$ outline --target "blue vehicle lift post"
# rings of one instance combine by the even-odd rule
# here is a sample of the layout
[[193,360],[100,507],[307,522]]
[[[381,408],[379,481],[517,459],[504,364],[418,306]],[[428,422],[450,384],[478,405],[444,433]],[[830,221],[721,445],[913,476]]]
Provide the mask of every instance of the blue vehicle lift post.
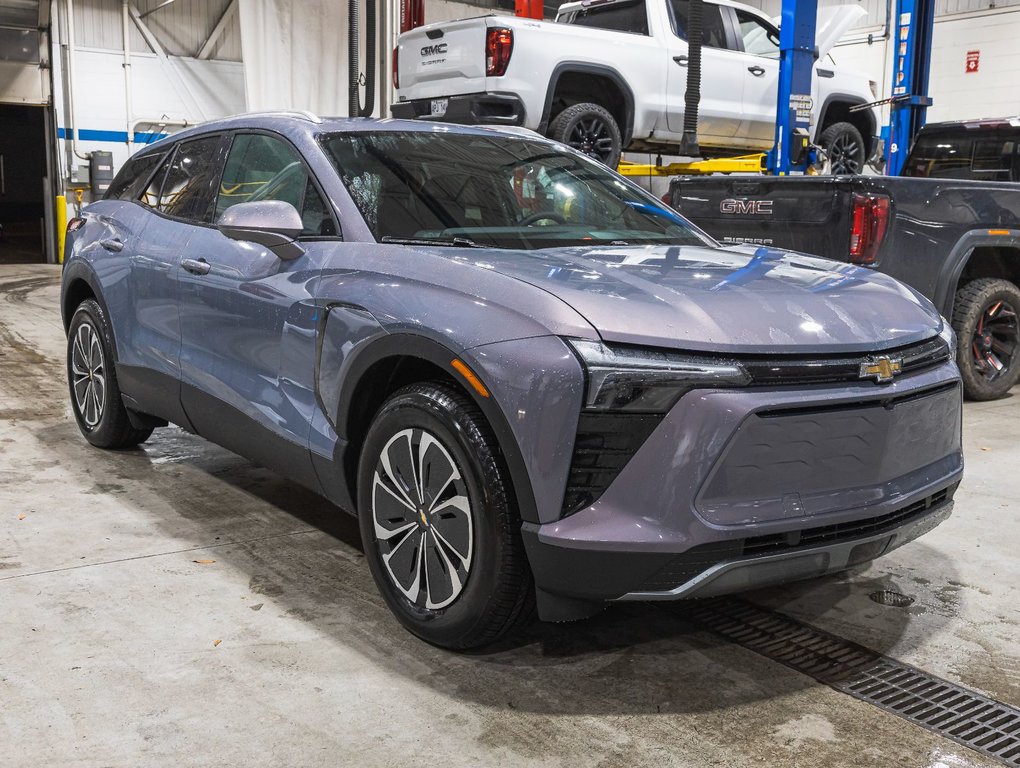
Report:
[[895,48],[892,96],[890,100],[890,124],[886,152],[887,161],[886,174],[896,177],[901,172],[913,139],[925,124],[927,107],[933,103],[928,94],[935,0],[897,0],[895,22]]
[[817,0],[783,0],[780,30],[780,62],[777,101],[777,115],[774,148],[767,154],[766,164],[769,174],[785,175],[793,171],[805,171],[810,163],[809,136],[812,106],[811,87],[817,53],[815,42],[817,19]]

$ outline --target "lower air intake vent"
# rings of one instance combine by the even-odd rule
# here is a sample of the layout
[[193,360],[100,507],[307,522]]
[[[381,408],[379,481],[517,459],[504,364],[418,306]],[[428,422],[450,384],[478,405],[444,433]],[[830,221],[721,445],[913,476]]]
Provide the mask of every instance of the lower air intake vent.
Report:
[[662,415],[590,413],[581,412],[563,507],[563,516],[571,514],[591,504],[598,499],[649,436],[662,419]]

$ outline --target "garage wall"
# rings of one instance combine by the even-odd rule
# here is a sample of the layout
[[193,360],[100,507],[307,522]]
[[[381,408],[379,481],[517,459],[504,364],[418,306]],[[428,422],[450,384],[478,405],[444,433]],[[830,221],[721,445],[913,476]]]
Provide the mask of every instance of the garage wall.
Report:
[[[190,124],[245,111],[244,74],[236,9],[230,11],[219,40],[207,52],[207,60],[196,57],[210,33],[230,7],[230,0],[181,0],[161,8],[161,0],[131,0],[166,56],[155,54],[134,23],[129,24],[132,122],[139,121],[128,145],[128,110],[124,63],[121,0],[74,0],[71,6],[74,23],[74,115],[80,155],[95,151],[112,151],[115,168],[119,169],[131,152],[164,133],[179,130],[179,124]],[[54,0],[51,7],[54,114],[57,123],[59,175],[68,185],[87,179],[88,161],[72,152],[69,83],[70,50],[66,0]]]
[[[1020,35],[1020,0],[937,0],[929,92],[935,102],[927,114],[930,121],[1003,116],[1020,114],[1020,89],[1003,87],[1020,77],[1020,47],[1015,43]],[[896,6],[881,0],[865,0],[861,4],[869,13],[847,36],[846,40],[833,51],[832,56],[840,65],[853,67],[867,73],[881,84],[881,95],[888,96],[891,92],[893,46],[886,37],[886,17]],[[775,17],[781,12],[781,0],[749,0],[751,4]],[[965,70],[968,51],[980,51],[978,72],[969,73]],[[829,0],[820,0],[819,7],[842,4]]]

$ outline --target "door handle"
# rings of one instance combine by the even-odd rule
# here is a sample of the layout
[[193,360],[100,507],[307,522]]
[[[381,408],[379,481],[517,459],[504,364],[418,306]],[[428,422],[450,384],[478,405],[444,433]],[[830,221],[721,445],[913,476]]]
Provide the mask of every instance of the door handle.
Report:
[[688,66],[689,57],[685,55],[679,55],[673,57],[674,62],[681,66]]
[[765,74],[765,69],[758,65],[754,65],[747,68],[750,73],[757,77],[760,77]]
[[106,250],[114,253],[118,253],[122,251],[125,246],[121,240],[114,238],[100,240],[100,246]]
[[182,267],[190,273],[197,275],[207,275],[211,269],[211,265],[204,259],[184,259],[182,262]]

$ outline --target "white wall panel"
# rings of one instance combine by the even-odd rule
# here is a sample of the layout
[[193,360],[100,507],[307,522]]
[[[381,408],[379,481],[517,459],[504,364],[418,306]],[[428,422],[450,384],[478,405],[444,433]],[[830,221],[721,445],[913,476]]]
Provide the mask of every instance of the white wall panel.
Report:
[[[133,5],[142,14],[153,11],[143,19],[168,54],[178,56],[194,56],[227,7],[229,0],[180,0],[154,10],[163,0],[133,0]],[[113,50],[122,50],[121,0],[74,0],[76,44],[82,47]],[[241,57],[239,27],[236,14],[213,52],[213,58],[238,61]],[[131,51],[150,52],[149,48],[133,22],[130,28]]]

